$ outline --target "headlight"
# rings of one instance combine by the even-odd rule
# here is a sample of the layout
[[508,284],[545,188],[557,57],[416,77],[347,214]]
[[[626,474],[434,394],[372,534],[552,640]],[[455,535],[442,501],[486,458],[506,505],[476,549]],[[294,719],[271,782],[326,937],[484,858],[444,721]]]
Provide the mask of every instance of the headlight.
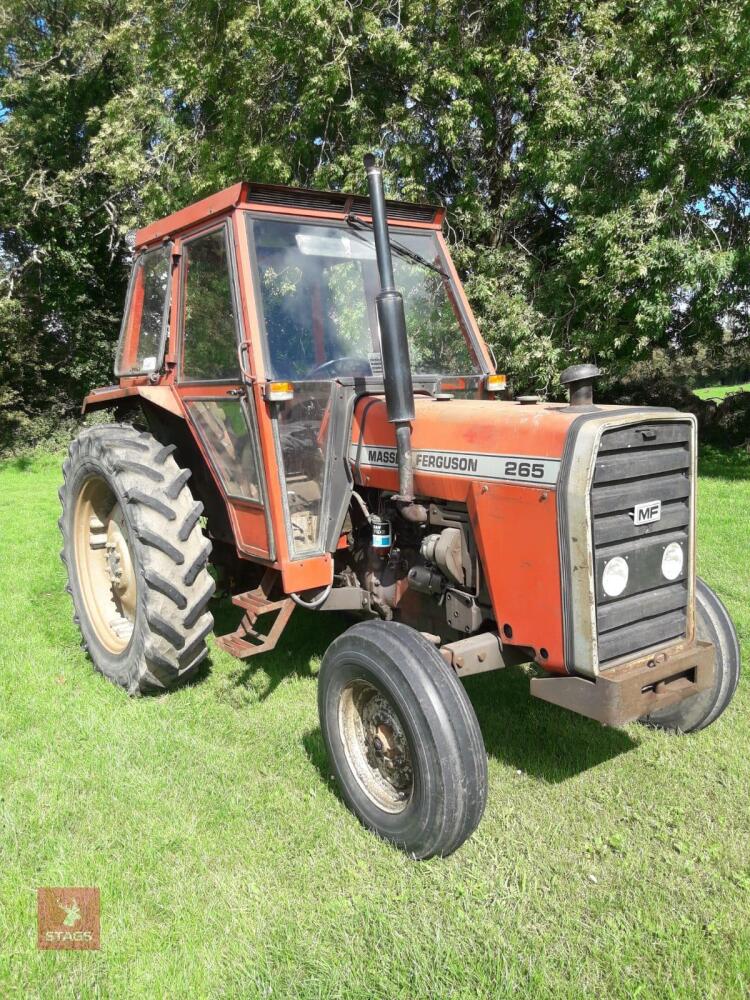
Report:
[[672,581],[677,579],[682,573],[684,562],[684,555],[682,547],[678,542],[673,542],[667,545],[663,553],[661,567],[663,576],[668,580]]
[[628,564],[624,558],[617,556],[608,561],[604,567],[602,578],[602,586],[607,596],[612,597],[617,597],[624,591],[628,583],[629,569]]

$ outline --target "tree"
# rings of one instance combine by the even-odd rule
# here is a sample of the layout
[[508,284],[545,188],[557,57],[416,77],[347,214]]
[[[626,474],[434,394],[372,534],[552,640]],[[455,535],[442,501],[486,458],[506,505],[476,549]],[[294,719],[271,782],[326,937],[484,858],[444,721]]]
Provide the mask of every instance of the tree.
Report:
[[124,292],[128,230],[240,178],[365,191],[361,154],[375,148],[383,156],[389,193],[401,198],[440,200],[449,206],[450,236],[484,333],[519,387],[554,391],[557,373],[571,361],[595,359],[617,372],[657,348],[682,352],[747,337],[750,116],[750,13],[739,1],[646,0],[641,4],[586,0],[574,9],[558,0],[480,2],[476,0],[267,0],[251,6],[241,0],[133,0],[45,0],[31,8],[24,0],[7,0],[0,15],[0,360],[1,406],[30,414],[49,404],[72,410],[89,384],[108,379]]

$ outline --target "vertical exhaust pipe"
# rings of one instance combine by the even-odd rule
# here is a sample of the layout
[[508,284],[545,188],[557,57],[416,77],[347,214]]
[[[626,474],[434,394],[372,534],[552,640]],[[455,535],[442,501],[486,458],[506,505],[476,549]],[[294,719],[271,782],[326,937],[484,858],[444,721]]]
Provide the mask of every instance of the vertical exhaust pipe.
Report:
[[413,387],[402,295],[395,286],[381,170],[372,154],[365,154],[364,162],[368,180],[376,254],[381,290],[376,297],[376,303],[380,330],[385,392],[388,420],[395,425],[397,459],[399,479],[399,494],[393,498],[406,520],[422,522],[428,518],[424,506],[414,504],[413,459],[411,444],[411,422],[415,416]]

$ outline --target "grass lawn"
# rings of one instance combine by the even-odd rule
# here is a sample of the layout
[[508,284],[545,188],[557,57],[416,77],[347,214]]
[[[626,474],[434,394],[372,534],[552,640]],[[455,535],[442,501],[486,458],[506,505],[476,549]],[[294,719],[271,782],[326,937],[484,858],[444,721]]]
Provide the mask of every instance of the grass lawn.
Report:
[[[131,700],[93,671],[80,646],[58,554],[59,457],[6,463],[0,474],[0,997],[237,998],[274,997],[336,998],[564,997],[741,997],[750,993],[750,686],[745,675],[731,709],[714,726],[698,736],[676,737],[634,726],[612,730],[531,698],[521,668],[469,679],[467,687],[479,715],[489,755],[489,803],[478,833],[452,858],[416,864],[364,831],[342,804],[330,780],[317,719],[315,675],[322,654],[339,627],[337,619],[296,611],[282,648],[248,666],[212,648],[210,668],[201,681],[166,697]],[[750,644],[750,457],[713,452],[703,458],[700,484],[699,569],[736,617],[746,663]],[[78,953],[36,950],[36,887],[99,885],[102,899],[102,950]],[[221,625],[228,625],[232,612],[224,604],[215,609]]]
[[693,390],[696,395],[705,400],[713,399],[716,400],[722,400],[728,395],[739,392],[750,392],[750,382],[742,384],[730,386],[723,385],[700,388]]

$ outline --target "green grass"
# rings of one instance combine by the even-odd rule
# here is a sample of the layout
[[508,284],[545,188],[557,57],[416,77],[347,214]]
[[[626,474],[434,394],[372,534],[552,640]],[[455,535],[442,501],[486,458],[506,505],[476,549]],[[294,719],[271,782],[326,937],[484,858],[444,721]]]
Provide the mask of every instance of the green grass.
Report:
[[750,392],[750,382],[742,384],[727,386],[722,385],[700,388],[693,390],[696,395],[705,400],[721,400],[734,393],[741,392]]
[[[200,682],[165,697],[131,700],[94,672],[79,646],[58,554],[58,457],[5,463],[0,474],[0,997],[197,997],[414,998],[483,997],[741,997],[750,992],[750,691],[745,677],[727,714],[700,736],[674,737],[637,726],[612,730],[530,698],[523,669],[470,678],[467,687],[477,710],[489,753],[490,796],[484,821],[469,842],[451,858],[416,864],[365,832],[343,805],[330,780],[316,715],[315,671],[339,623],[296,611],[282,649],[248,666],[212,648],[210,669]],[[700,572],[724,599],[737,622],[747,662],[750,638],[750,457],[711,451],[703,458],[699,510]],[[98,885],[102,896],[101,952],[37,952],[34,890],[45,885]],[[226,625],[231,611],[222,605],[217,612]]]

